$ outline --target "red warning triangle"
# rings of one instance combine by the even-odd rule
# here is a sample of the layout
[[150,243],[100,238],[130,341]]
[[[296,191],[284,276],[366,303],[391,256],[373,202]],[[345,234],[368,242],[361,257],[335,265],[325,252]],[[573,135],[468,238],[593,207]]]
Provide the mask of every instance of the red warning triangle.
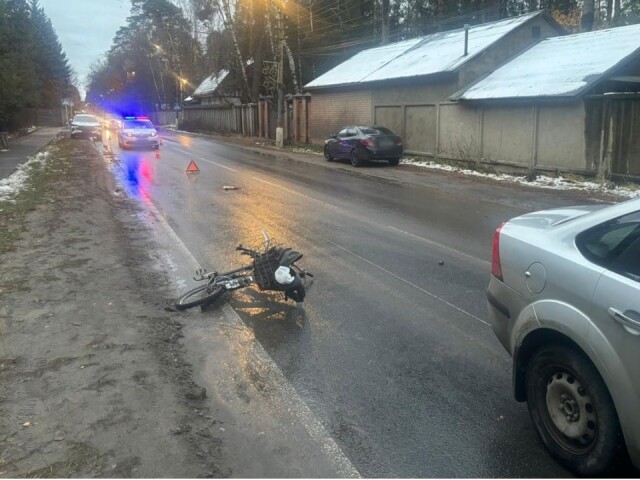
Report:
[[189,173],[199,173],[200,171],[200,170],[193,160],[191,160],[186,169],[186,172]]

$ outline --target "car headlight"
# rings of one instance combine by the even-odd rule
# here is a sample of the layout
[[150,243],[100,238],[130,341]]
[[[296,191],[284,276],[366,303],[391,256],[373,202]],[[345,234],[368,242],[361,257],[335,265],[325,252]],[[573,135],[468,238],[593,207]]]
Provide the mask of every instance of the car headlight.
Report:
[[127,137],[132,138],[134,136],[131,132],[127,132],[126,135]]
[[154,132],[151,132],[149,136],[152,137],[157,137],[158,133],[157,135],[157,132],[153,131]]

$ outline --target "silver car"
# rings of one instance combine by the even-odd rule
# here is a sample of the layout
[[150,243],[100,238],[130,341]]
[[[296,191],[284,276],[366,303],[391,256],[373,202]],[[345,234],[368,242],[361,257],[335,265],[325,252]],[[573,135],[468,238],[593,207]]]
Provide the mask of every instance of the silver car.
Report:
[[640,198],[611,206],[588,206],[541,211],[514,218],[497,228],[493,243],[492,273],[487,294],[489,312],[495,334],[513,358],[513,382],[515,397],[518,401],[527,401],[530,415],[541,439],[552,455],[567,468],[580,475],[593,476],[610,472],[612,467],[623,465],[625,447],[635,467],[640,467]]
[[76,114],[70,123],[70,135],[72,139],[80,136],[97,138],[98,140],[102,140],[102,130],[100,121],[95,115],[83,114]]

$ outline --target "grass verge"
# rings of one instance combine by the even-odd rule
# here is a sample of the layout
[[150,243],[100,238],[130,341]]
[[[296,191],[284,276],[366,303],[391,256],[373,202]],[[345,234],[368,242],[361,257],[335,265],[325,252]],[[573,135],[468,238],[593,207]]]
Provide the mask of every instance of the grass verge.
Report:
[[44,162],[36,162],[29,164],[27,171],[27,179],[20,189],[10,201],[0,201],[0,255],[13,250],[17,241],[26,230],[26,218],[29,212],[36,210],[39,205],[48,200],[57,183],[68,175],[72,166],[71,162],[73,147],[70,141],[62,139],[51,144],[42,151],[50,155]]

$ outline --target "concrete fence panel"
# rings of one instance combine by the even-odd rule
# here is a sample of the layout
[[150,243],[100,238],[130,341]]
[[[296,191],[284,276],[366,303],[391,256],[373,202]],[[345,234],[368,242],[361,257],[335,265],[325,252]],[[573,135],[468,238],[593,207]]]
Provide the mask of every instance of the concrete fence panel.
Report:
[[481,111],[477,108],[470,106],[464,106],[457,104],[440,104],[439,109],[438,144],[438,154],[443,156],[461,160],[474,161],[478,161],[481,156]]
[[374,124],[376,125],[383,126],[402,136],[404,129],[403,106],[376,106],[374,109]]
[[535,166],[575,170],[587,170],[592,168],[586,164],[585,139],[585,110],[582,101],[574,104],[544,105],[538,106],[537,141],[537,152]]
[[436,143],[437,107],[434,105],[406,105],[405,112],[404,132],[396,132],[403,135],[404,144],[407,151],[418,153],[434,155],[436,151]]
[[532,160],[535,132],[534,127],[535,114],[533,106],[498,106],[494,107],[485,107],[484,112],[484,119],[482,141],[482,156],[485,161],[505,163],[529,168]]

